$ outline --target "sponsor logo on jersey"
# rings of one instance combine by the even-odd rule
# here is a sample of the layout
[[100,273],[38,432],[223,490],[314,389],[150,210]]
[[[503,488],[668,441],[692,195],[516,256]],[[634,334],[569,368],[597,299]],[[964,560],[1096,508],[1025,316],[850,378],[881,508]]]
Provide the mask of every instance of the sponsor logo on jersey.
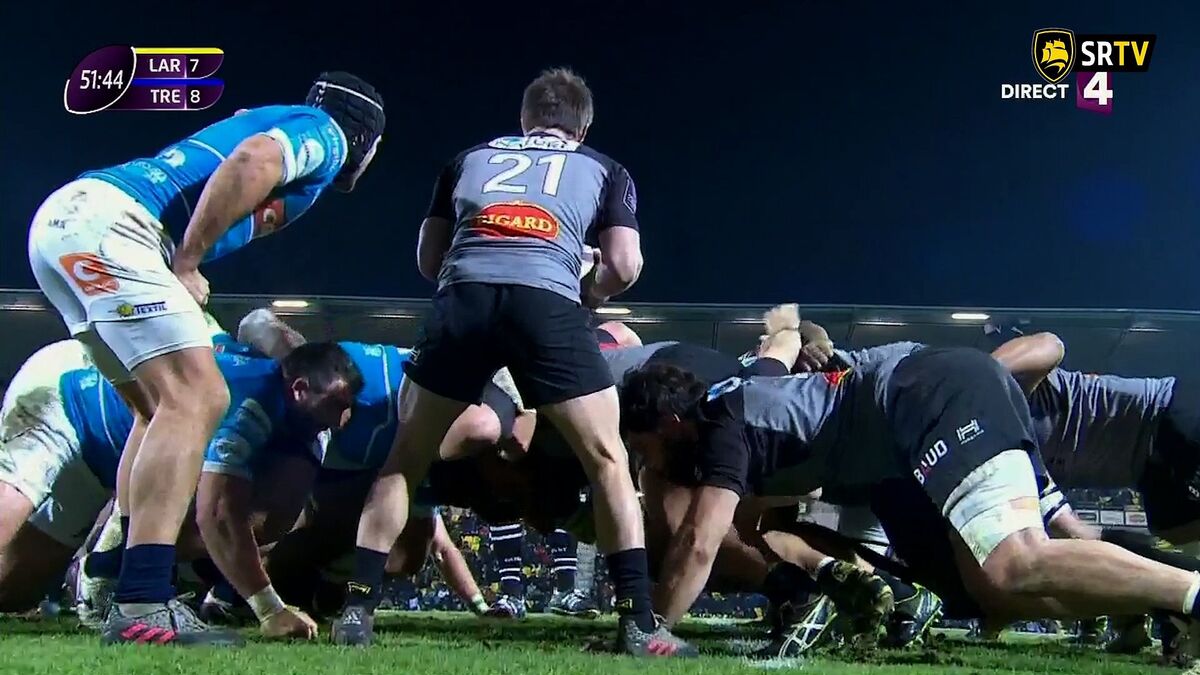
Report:
[[120,283],[112,274],[105,262],[96,255],[91,253],[74,253],[59,257],[60,264],[84,295],[91,296],[114,293],[119,289]]
[[972,441],[982,435],[983,431],[977,419],[972,419],[968,424],[961,427],[956,430],[957,437],[960,445],[964,445]]
[[513,136],[497,138],[488,144],[492,148],[508,150],[526,150],[530,149],[537,150],[574,151],[579,147],[580,143],[564,139],[551,135],[522,136]]
[[284,200],[280,197],[267,200],[253,211],[253,234],[255,238],[270,234],[284,225],[286,216]]
[[940,460],[948,454],[949,449],[947,443],[940,439],[921,455],[919,462],[919,466],[913,470],[913,474],[919,483],[924,485],[929,474]]
[[116,309],[117,315],[122,318],[129,318],[145,316],[166,311],[166,301],[137,304],[125,303],[120,304]]
[[473,228],[485,236],[494,237],[532,237],[548,240],[554,239],[559,235],[560,225],[555,216],[541,206],[528,202],[515,201],[490,204],[482,209],[473,219]]

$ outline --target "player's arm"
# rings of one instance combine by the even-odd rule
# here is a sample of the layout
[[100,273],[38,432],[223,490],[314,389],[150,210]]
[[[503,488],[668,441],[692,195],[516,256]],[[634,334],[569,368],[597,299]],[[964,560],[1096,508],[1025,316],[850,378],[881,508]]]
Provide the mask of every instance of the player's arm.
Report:
[[275,543],[294,528],[306,505],[319,470],[319,462],[314,451],[305,451],[297,454],[277,458],[265,472],[256,481],[252,506],[251,523],[256,541],[263,545]]
[[437,515],[435,519],[435,529],[430,554],[446,582],[474,613],[481,615],[489,609],[472,573],[456,544],[452,541],[441,516]]
[[739,497],[737,493],[727,488],[704,485],[694,489],[689,507],[667,550],[654,600],[655,610],[664,617],[668,625],[672,625],[681,619],[702,591],[709,576],[722,541],[730,530]]
[[176,273],[195,271],[218,239],[266,199],[274,188],[285,182],[285,156],[280,144],[275,138],[265,134],[256,134],[242,141],[209,178],[202,192],[180,244],[175,253],[173,264]]
[[[246,477],[205,471],[200,477],[197,494],[197,521],[208,552],[224,576],[244,598],[251,598],[271,586],[260,556],[251,521],[252,481]],[[281,601],[276,609],[282,610],[283,606]]]
[[417,260],[419,270],[425,278],[436,283],[438,278],[444,257],[451,245],[456,212],[453,199],[453,193],[458,180],[460,169],[460,158],[456,159],[443,168],[437,179],[427,214],[421,225],[418,239]]
[[583,279],[583,302],[592,308],[601,305],[609,298],[629,289],[639,278],[643,265],[639,228],[636,216],[636,191],[629,173],[622,167],[616,166],[606,186],[596,224],[599,229],[598,239],[600,254],[592,271]]
[[297,347],[305,343],[306,339],[303,335],[280,319],[268,309],[262,308],[249,312],[239,323],[236,341],[249,345],[270,358],[281,359]]
[[[316,636],[316,623],[301,611],[284,605],[266,573],[253,527],[254,478],[249,464],[250,458],[260,453],[271,434],[271,424],[259,416],[230,413],[207,449],[196,498],[196,519],[207,551],[222,574],[247,601],[257,617],[265,636],[311,638]],[[263,439],[253,444],[249,439]]]
[[1065,355],[1065,348],[1061,340],[1054,333],[1044,332],[1033,335],[1019,337],[1008,341],[992,352],[992,356],[1009,370],[1028,395],[1061,363]]

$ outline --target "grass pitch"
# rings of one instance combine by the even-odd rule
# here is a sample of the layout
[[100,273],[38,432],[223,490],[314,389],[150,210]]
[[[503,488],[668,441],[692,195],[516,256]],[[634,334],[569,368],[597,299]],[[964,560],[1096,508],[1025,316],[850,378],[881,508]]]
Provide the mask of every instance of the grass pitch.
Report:
[[615,627],[611,621],[588,622],[538,615],[521,622],[488,621],[465,615],[434,613],[398,613],[379,617],[376,647],[366,650],[337,648],[329,645],[326,625],[319,644],[273,644],[255,641],[241,650],[126,647],[100,647],[97,636],[77,628],[73,617],[51,620],[0,619],[0,673],[39,675],[159,675],[181,673],[280,675],[332,675],[340,673],[394,675],[454,674],[553,675],[650,675],[673,673],[696,675],[750,675],[763,669],[835,675],[872,673],[895,674],[1068,673],[1118,675],[1145,675],[1180,671],[1156,666],[1156,656],[1149,651],[1139,656],[1113,656],[1047,639],[1013,636],[1001,644],[987,646],[970,643],[953,636],[936,636],[930,645],[907,651],[880,650],[861,656],[831,653],[785,662],[751,662],[737,655],[739,645],[762,635],[754,626],[687,623],[679,631],[697,642],[706,653],[700,660],[642,660],[583,651],[586,643],[610,639]]

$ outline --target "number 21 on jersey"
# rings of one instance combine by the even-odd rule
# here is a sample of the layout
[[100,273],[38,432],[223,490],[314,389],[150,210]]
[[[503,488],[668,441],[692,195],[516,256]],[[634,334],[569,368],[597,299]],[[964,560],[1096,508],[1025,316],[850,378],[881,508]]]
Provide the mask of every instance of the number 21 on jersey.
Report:
[[492,155],[488,160],[488,164],[503,165],[503,169],[486,182],[483,187],[483,193],[497,192],[515,194],[526,194],[529,188],[530,177],[517,181],[523,175],[535,166],[546,166],[540,185],[541,193],[551,196],[556,196],[565,164],[566,154],[554,154],[543,156],[535,162],[526,154],[514,152],[503,152]]

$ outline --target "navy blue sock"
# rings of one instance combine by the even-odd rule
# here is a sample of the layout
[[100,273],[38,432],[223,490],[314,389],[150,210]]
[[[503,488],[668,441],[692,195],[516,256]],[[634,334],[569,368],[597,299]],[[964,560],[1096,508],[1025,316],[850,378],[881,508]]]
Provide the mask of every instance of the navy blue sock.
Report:
[[88,576],[109,579],[116,579],[120,573],[121,564],[128,536],[130,519],[128,516],[121,516],[121,540],[119,545],[112,549],[104,551],[90,553],[85,560],[85,572]]
[[610,579],[613,583],[616,602],[616,609],[619,615],[633,617],[640,629],[646,632],[653,632],[656,628],[656,622],[652,610],[647,556],[644,548],[635,548],[614,553],[606,556]]
[[164,603],[174,598],[176,593],[171,581],[174,570],[175,558],[175,549],[174,545],[154,544],[131,546],[126,550],[123,558],[114,599],[118,604],[144,603],[153,604]]

